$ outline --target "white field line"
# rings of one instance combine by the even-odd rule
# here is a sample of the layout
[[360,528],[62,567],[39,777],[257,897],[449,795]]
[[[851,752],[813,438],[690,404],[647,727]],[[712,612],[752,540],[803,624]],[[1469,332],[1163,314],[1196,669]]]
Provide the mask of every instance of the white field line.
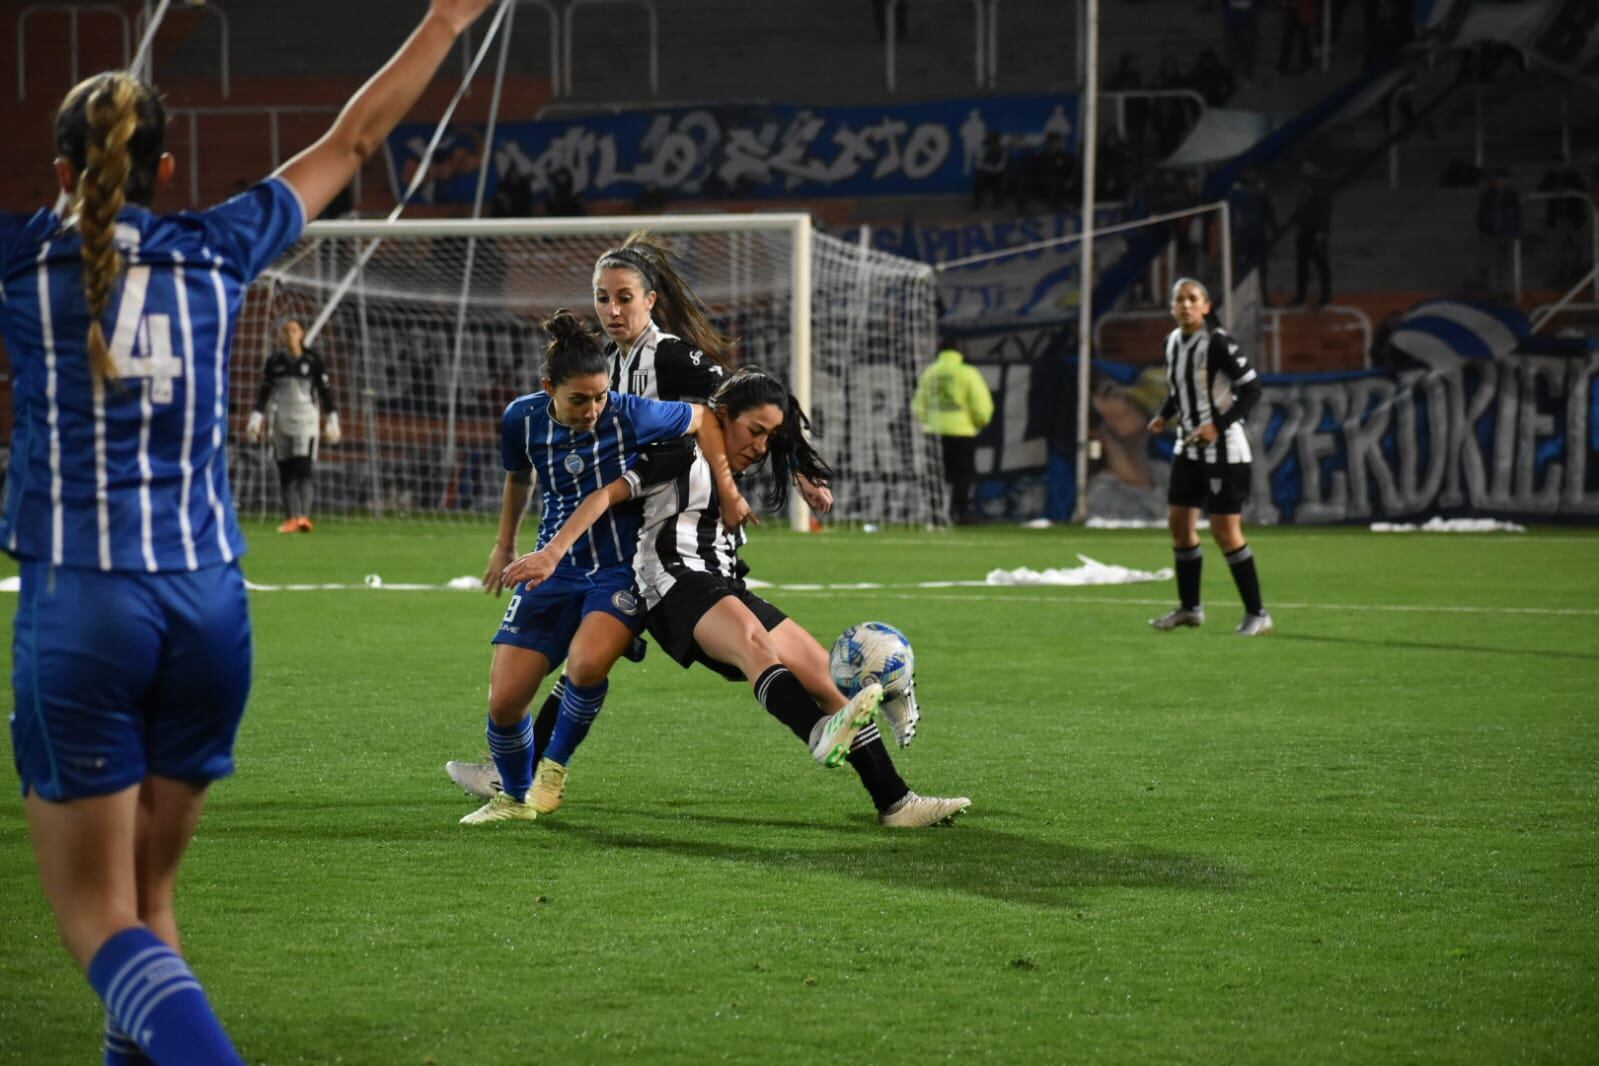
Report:
[[[877,599],[935,600],[957,602],[988,601],[1040,604],[1048,592],[1064,593],[1055,605],[1170,606],[1170,597],[1146,598],[1079,595],[1072,586],[993,587],[982,581],[945,581],[910,583],[771,584],[751,580],[750,588],[796,594],[867,595]],[[1509,606],[1318,603],[1273,601],[1268,605],[1274,610],[1302,610],[1431,614],[1487,614],[1574,617],[1599,617],[1599,608],[1549,608]],[[251,592],[362,591],[380,592],[455,591],[481,591],[476,579],[459,578],[447,584],[402,583],[335,583],[270,585],[246,582]],[[0,592],[17,592],[17,578],[0,579]],[[935,591],[937,590],[990,589],[988,593]]]

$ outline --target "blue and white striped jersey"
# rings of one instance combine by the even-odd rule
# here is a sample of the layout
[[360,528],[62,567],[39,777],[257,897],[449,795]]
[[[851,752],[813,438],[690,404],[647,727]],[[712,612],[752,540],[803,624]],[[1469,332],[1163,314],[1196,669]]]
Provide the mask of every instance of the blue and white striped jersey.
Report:
[[117,370],[116,380],[96,385],[89,369],[81,241],[72,218],[64,221],[47,209],[28,217],[0,213],[0,322],[12,363],[15,425],[0,530],[0,545],[15,556],[78,568],[151,572],[193,570],[232,561],[245,551],[227,479],[225,444],[232,331],[249,283],[300,235],[305,211],[291,185],[273,178],[206,212],[159,215],[132,205],[119,216],[114,239],[126,263],[102,324]]
[[[586,495],[621,477],[636,464],[640,449],[650,444],[686,435],[693,420],[689,403],[660,401],[611,391],[594,431],[574,432],[554,419],[549,394],[541,392],[519,397],[508,406],[502,420],[502,460],[507,471],[535,471],[542,496],[542,515],[537,548],[545,546]],[[574,546],[558,566],[579,568],[588,574],[615,565],[631,565],[641,518],[636,509],[611,509]]]

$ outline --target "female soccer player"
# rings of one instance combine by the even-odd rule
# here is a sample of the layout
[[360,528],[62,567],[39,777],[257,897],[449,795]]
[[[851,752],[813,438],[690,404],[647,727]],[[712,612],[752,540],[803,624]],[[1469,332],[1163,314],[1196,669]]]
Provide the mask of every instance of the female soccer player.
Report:
[[[685,668],[698,661],[730,680],[749,680],[761,705],[806,743],[817,760],[830,767],[847,758],[868,790],[885,827],[923,827],[947,821],[969,806],[969,798],[922,797],[911,791],[895,769],[872,718],[882,693],[874,683],[848,701],[830,678],[827,652],[811,635],[774,606],[749,591],[743,579],[748,569],[737,556],[745,532],[720,520],[720,492],[704,455],[684,450],[674,465],[669,461],[640,466],[588,497],[545,551],[524,556],[505,571],[505,581],[537,586],[551,570],[556,553],[618,502],[643,495],[645,508],[634,572],[648,609],[647,624],[657,643]],[[711,399],[734,473],[741,473],[771,458],[774,478],[765,502],[776,510],[785,503],[790,476],[800,475],[822,484],[832,473],[804,436],[808,419],[779,379],[747,367],[727,379]],[[902,701],[882,707],[902,746],[915,728],[914,705]]]
[[252,444],[262,440],[269,403],[274,410],[272,444],[278,467],[286,519],[278,528],[279,533],[311,532],[313,526],[309,516],[314,495],[313,468],[320,440],[336,446],[342,438],[336,407],[325,365],[319,354],[304,346],[305,328],[297,318],[285,319],[279,331],[282,346],[266,362],[257,401],[248,420],[246,434]]
[[233,772],[232,747],[250,685],[251,637],[239,556],[245,551],[227,481],[224,441],[231,333],[248,285],[336,195],[418,97],[442,59],[490,0],[434,0],[422,22],[381,72],[358,91],[325,135],[263,183],[209,211],[163,217],[148,210],[154,191],[173,176],[174,159],[162,151],[166,119],[159,95],[123,70],[96,75],[69,92],[56,115],[57,175],[72,205],[65,218],[43,209],[27,219],[0,212],[0,320],[13,368],[16,413],[0,540],[22,567],[14,643],[12,740],[39,876],[63,942],[107,1007],[106,1062],[237,1063],[242,1061],[185,961],[173,908],[175,880],[211,782]]
[[[484,806],[462,819],[463,825],[532,818],[559,803],[566,767],[603,705],[609,671],[643,626],[643,609],[633,591],[632,556],[638,529],[638,515],[614,512],[603,527],[555,539],[585,495],[620,477],[635,464],[644,445],[703,432],[707,452],[724,455],[719,423],[703,418],[704,406],[614,394],[609,388],[609,368],[599,340],[570,311],[560,310],[543,325],[550,338],[541,391],[512,401],[503,416],[501,446],[506,475],[498,540],[483,583],[497,592],[514,557],[519,529],[531,495],[530,475],[536,472],[542,493],[539,548],[554,544],[550,579],[534,588],[515,589],[496,636],[490,683],[488,741],[501,785]],[[533,724],[527,709],[547,674],[565,659],[568,666],[558,715],[540,763],[539,795],[534,796]],[[723,486],[736,494],[724,457]]]
[[[592,273],[595,313],[610,339],[604,351],[611,367],[611,387],[619,393],[666,400],[705,401],[727,377],[733,358],[734,343],[713,325],[697,295],[678,272],[668,246],[642,230],[599,255]],[[541,814],[552,813],[562,802],[568,766],[545,756],[568,682],[562,676],[554,684],[535,718],[533,736],[536,769],[532,801]],[[470,794],[490,798],[500,784],[492,764],[454,761],[445,764],[449,777]],[[827,482],[800,477],[795,480],[806,501],[819,514],[825,514],[833,501]],[[750,515],[741,495],[728,503],[743,510],[723,515],[724,520],[737,527]],[[643,657],[645,644],[637,640],[626,654],[635,659]]]
[[1173,460],[1168,493],[1169,513],[1180,606],[1150,623],[1158,632],[1204,624],[1204,613],[1200,598],[1202,555],[1197,529],[1200,507],[1209,512],[1212,535],[1224,552],[1246,610],[1236,633],[1247,637],[1270,633],[1273,622],[1263,606],[1255,562],[1242,530],[1241,511],[1251,488],[1251,452],[1243,422],[1261,394],[1259,380],[1235,340],[1208,318],[1213,308],[1207,288],[1197,280],[1182,277],[1172,286],[1171,311],[1177,325],[1165,342],[1165,362],[1169,395],[1164,405],[1148,425],[1158,436],[1174,416],[1184,437]]

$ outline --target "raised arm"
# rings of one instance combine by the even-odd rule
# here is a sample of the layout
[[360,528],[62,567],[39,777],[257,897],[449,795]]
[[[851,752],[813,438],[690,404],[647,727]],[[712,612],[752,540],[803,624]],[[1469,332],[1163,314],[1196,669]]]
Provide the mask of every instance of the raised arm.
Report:
[[720,502],[721,518],[724,526],[731,530],[738,529],[747,519],[759,525],[759,520],[737,487],[726,454],[725,438],[719,421],[708,408],[700,404],[691,404],[693,415],[690,427],[710,468]]
[[505,583],[502,575],[516,554],[516,545],[520,529],[532,492],[531,471],[509,471],[506,476],[502,497],[502,512],[495,545],[491,552],[482,581],[484,591],[498,596]]
[[363,162],[378,150],[387,135],[412,107],[459,36],[494,0],[432,0],[427,15],[386,65],[355,93],[328,131],[319,140],[286,163],[277,173],[297,191],[308,219],[318,216],[341,190],[348,185]]

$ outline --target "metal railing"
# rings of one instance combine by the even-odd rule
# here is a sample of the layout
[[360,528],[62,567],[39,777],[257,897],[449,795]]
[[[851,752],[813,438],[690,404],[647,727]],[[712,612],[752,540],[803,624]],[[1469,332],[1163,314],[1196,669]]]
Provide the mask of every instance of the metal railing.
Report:
[[[1599,267],[1599,205],[1587,194],[1574,191],[1531,192],[1523,198],[1528,201],[1540,201],[1573,200],[1582,202],[1589,210],[1591,266]],[[1519,304],[1523,293],[1523,238],[1518,234],[1513,243],[1513,294]],[[1599,301],[1599,271],[1593,274],[1595,299]]]
[[[564,85],[569,92],[569,65],[563,73],[560,55],[562,35],[560,14],[549,0],[515,0],[518,6],[531,4],[546,12],[549,28],[549,64],[552,97],[562,95]],[[462,69],[464,75],[470,68],[475,49],[473,43],[473,27],[469,26],[461,35]]]
[[605,3],[635,3],[643,6],[648,16],[649,40],[649,82],[651,97],[659,93],[659,30],[657,10],[652,0],[572,0],[565,14],[563,49],[565,76],[564,94],[569,96],[572,92],[573,48],[573,28],[577,11],[581,6]]
[[128,18],[120,8],[109,4],[91,4],[72,6],[40,3],[28,6],[19,11],[17,22],[17,83],[19,100],[25,99],[26,87],[26,45],[27,23],[32,16],[43,13],[52,14],[63,14],[68,17],[70,42],[68,52],[70,84],[75,86],[80,79],[79,64],[79,17],[88,14],[103,14],[115,17],[120,24],[122,43],[122,66],[127,67],[131,57],[131,33]]
[[[219,51],[221,94],[224,100],[229,98],[231,79],[230,44],[230,25],[225,11],[216,3],[208,2],[201,6],[189,9],[198,12],[201,16],[214,15],[219,22],[219,34],[220,38]],[[142,38],[150,13],[147,7],[137,18],[135,26]],[[151,83],[155,82],[154,65],[154,56],[152,50],[144,77]]]
[[[199,145],[199,118],[203,116],[223,116],[238,117],[263,116],[268,119],[271,168],[274,172],[283,162],[280,140],[279,117],[288,114],[337,114],[342,108],[329,105],[262,105],[258,106],[209,106],[172,108],[169,113],[172,124],[186,119],[188,135],[188,169],[189,203],[191,207],[201,207],[199,193],[199,161],[202,155]],[[361,172],[358,167],[353,182],[353,194],[356,204],[361,201]]]

